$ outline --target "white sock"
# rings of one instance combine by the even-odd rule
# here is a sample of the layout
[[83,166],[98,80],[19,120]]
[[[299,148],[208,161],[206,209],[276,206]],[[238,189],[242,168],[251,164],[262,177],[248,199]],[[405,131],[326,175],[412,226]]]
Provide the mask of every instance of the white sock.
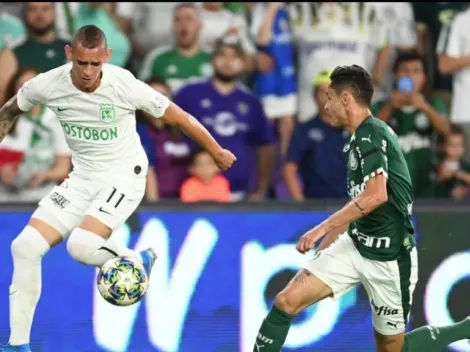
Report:
[[43,256],[49,251],[50,247],[48,243],[36,229],[27,225],[12,243],[11,248],[14,268],[12,282],[10,289],[10,323],[11,333],[9,343],[14,346],[29,343],[32,323],[35,310],[41,294],[41,261]]
[[74,259],[83,264],[100,267],[107,261],[118,256],[127,256],[142,263],[142,258],[138,253],[120,245],[110,239],[106,240],[94,233],[80,228],[77,228],[73,230],[67,243],[67,249],[69,253]]

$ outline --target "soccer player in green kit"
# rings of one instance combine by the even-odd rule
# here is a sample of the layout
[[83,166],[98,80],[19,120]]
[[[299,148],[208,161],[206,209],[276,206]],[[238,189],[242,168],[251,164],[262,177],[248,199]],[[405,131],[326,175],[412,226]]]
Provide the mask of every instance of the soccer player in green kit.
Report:
[[417,254],[411,217],[413,198],[413,190],[410,175],[396,136],[387,124],[371,115],[369,110],[373,93],[373,85],[370,75],[361,67],[355,65],[337,67],[331,75],[326,107],[333,125],[345,128],[352,136],[342,149],[348,177],[347,187],[351,200],[340,210],[301,237],[296,247],[299,252],[306,253],[324,237],[316,254],[276,297],[273,307],[263,322],[256,339],[253,352],[279,352],[284,344],[293,318],[307,307],[327,297],[338,298],[360,283],[365,286],[372,308],[377,352],[437,352],[455,341],[470,338],[470,318],[446,327],[425,326],[405,334],[413,293],[417,280]]

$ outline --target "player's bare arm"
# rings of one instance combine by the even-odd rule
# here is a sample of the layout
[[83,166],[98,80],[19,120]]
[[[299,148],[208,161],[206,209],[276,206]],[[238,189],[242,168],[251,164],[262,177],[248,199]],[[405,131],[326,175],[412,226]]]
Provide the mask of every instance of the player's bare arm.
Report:
[[207,130],[199,121],[175,104],[171,102],[168,108],[167,108],[163,117],[164,122],[178,127],[187,135],[195,141],[206,150],[213,158],[219,168],[223,170],[228,170],[236,160],[236,157],[229,151],[222,148]]
[[300,253],[305,253],[314,247],[316,242],[317,242],[329,232],[359,219],[370,213],[386,202],[388,198],[386,184],[387,180],[385,176],[380,174],[367,181],[365,191],[346,205],[340,210],[323,222],[302,236],[296,247]]
[[0,143],[8,133],[18,117],[22,112],[19,108],[17,102],[16,96],[12,97],[0,110]]

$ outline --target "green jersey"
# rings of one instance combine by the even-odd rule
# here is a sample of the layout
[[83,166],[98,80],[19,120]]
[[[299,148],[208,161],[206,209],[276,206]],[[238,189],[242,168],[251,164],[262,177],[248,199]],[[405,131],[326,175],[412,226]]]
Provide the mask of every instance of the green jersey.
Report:
[[67,61],[64,48],[69,42],[59,39],[58,39],[50,43],[43,44],[29,38],[14,46],[13,50],[18,62],[20,68],[28,66],[34,67],[38,69],[43,73],[63,65],[68,62]]
[[[433,157],[432,143],[433,129],[429,118],[422,112],[414,108],[393,109],[390,119],[388,123],[397,135],[399,144],[402,150],[406,160],[412,181],[415,197],[420,197],[431,196],[432,182],[431,178]],[[436,111],[447,117],[448,110],[444,103],[438,99],[434,99],[429,103]],[[375,104],[371,109],[373,114],[377,114],[388,101],[382,101]]]
[[211,61],[211,53],[201,50],[196,54],[190,57],[184,56],[174,47],[156,48],[146,56],[138,78],[144,81],[155,76],[163,78],[168,84],[173,92],[179,89],[189,79],[205,78],[211,76],[213,72]]
[[386,123],[370,115],[357,129],[346,144],[343,150],[343,154],[347,169],[347,190],[352,200],[357,197],[365,190],[367,181],[379,174],[383,174],[387,179],[387,188],[388,198],[387,202],[366,216],[350,224],[348,232],[362,256],[371,260],[388,261],[397,259],[403,251],[410,250],[414,245],[414,230],[411,218],[411,212],[413,201],[413,191],[410,174],[396,135]]

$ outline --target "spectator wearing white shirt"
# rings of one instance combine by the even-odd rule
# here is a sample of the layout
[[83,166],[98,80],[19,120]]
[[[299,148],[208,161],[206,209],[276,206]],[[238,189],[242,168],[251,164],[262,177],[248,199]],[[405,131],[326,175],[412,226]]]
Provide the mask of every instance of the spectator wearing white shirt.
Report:
[[[457,14],[453,20],[447,25],[442,28],[439,39],[437,49],[439,56],[439,69],[442,74],[453,74],[453,92],[450,117],[451,122],[462,125],[465,130],[466,135],[470,135],[470,100],[469,96],[470,88],[470,8]],[[467,150],[466,158],[469,159],[470,155]]]
[[[299,107],[299,121],[306,121],[317,114],[318,109],[311,93],[311,82],[320,72],[338,66],[355,64],[364,67],[370,72],[376,86],[379,86],[389,61],[389,52],[386,39],[386,31],[377,9],[369,3],[346,3],[330,2],[326,3],[306,2],[292,2],[288,4],[290,21],[294,35],[294,40],[298,55]],[[376,54],[371,61],[370,54],[371,46]]]
[[[391,96],[393,89],[394,76],[393,69],[393,65],[400,52],[410,52],[416,49],[417,45],[417,40],[416,25],[413,8],[410,2],[375,2],[369,4],[376,8],[384,24],[386,32],[386,37],[390,46],[390,54],[388,66],[380,83],[380,90],[376,91],[374,95],[374,100],[378,100],[385,99]],[[372,47],[371,54],[372,63],[376,56],[376,50]]]
[[[52,188],[66,178],[71,168],[71,154],[59,121],[53,112],[44,106],[38,105],[29,112],[20,114],[15,125],[3,141],[0,148],[0,201],[6,202],[10,201],[27,202],[38,201],[48,194]],[[13,76],[8,89],[8,97],[14,96],[24,83],[35,77],[39,73],[35,68],[22,68]],[[11,158],[12,154],[17,156]]]
[[174,38],[172,34],[172,25],[174,10],[183,2],[154,2],[139,2],[134,4],[134,9],[131,22],[131,37],[135,54],[138,58],[142,58],[152,50],[161,46],[165,46],[174,44]]
[[256,53],[256,49],[254,44],[249,35],[248,28],[245,18],[241,15],[235,14],[232,12],[223,8],[224,2],[204,2],[201,9],[200,16],[202,22],[201,45],[207,50],[212,51],[216,42],[219,38],[228,36],[233,37],[239,40],[245,53],[245,72],[251,72],[254,70],[254,56]]

